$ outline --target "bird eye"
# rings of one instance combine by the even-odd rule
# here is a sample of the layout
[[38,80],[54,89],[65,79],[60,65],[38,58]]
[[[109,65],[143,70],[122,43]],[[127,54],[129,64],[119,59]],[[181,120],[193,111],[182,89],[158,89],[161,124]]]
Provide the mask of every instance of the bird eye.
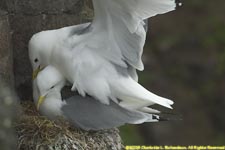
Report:
[[53,89],[55,87],[53,86],[49,89]]
[[36,64],[38,61],[37,57],[34,61]]

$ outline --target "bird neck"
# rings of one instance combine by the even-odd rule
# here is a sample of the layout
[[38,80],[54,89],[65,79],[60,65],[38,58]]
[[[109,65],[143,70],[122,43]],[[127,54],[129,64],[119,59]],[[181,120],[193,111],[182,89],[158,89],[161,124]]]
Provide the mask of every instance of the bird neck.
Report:
[[51,100],[58,103],[62,102],[62,97],[60,91],[55,91],[50,93],[49,93],[46,98],[46,100]]

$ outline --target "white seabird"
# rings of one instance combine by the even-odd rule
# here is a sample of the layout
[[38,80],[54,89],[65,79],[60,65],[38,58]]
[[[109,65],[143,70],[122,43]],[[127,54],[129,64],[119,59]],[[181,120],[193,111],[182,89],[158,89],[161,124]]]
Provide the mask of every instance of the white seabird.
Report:
[[[118,127],[125,124],[138,124],[146,122],[156,122],[160,120],[159,116],[155,114],[144,113],[144,112],[134,110],[130,110],[122,107],[115,102],[111,101],[109,105],[104,104],[96,100],[89,96],[85,97],[78,95],[73,96],[67,99],[63,100],[61,96],[61,90],[65,85],[66,82],[64,78],[57,69],[51,66],[48,66],[38,74],[37,78],[33,81],[35,86],[35,92],[38,94],[34,96],[34,100],[37,107],[41,114],[46,116],[50,119],[55,119],[61,116],[73,123],[77,127],[81,128],[85,130],[96,130],[107,129],[111,128]],[[37,95],[40,97],[37,100]]]
[[45,31],[35,34],[29,42],[29,54],[32,65],[34,71],[34,75],[38,73],[41,69],[49,65],[53,66],[73,85],[72,89],[73,91],[77,90],[83,97],[87,94],[104,104],[110,105],[112,101],[119,104],[124,107],[129,109],[138,110],[154,104],[158,104],[168,108],[172,108],[173,101],[156,95],[150,92],[138,83],[138,79],[136,69],[142,71],[144,68],[141,58],[146,37],[146,32],[144,29],[144,20],[150,17],[168,12],[174,10],[176,5],[174,0],[93,0],[95,15],[92,23],[88,23],[66,28],[55,30]]

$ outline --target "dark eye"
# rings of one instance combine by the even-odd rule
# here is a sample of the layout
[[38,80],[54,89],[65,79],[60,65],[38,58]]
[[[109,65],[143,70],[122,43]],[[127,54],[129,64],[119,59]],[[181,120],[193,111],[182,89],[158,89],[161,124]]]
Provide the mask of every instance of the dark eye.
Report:
[[38,61],[37,57],[34,61],[36,64]]
[[53,89],[55,87],[53,86],[49,89]]

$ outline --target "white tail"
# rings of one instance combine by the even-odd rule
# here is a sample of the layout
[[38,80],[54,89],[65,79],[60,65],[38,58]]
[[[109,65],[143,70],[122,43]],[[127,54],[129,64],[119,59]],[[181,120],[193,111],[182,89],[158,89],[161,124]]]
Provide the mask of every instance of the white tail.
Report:
[[168,99],[164,98],[152,93],[146,89],[138,83],[132,79],[130,78],[122,78],[111,84],[112,86],[113,95],[123,102],[121,102],[121,105],[122,106],[133,109],[138,109],[155,104],[158,104],[165,107],[172,109],[171,104],[172,106],[174,102]]

